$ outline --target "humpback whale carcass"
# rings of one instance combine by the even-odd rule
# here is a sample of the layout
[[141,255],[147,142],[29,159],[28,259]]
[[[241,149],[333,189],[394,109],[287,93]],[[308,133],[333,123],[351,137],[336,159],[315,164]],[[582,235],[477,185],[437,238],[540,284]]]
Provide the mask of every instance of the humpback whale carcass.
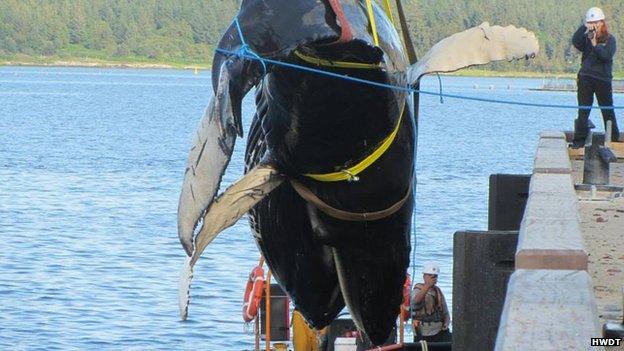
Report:
[[[183,320],[188,314],[188,293],[192,268],[205,248],[218,233],[248,212],[254,237],[273,274],[311,326],[321,328],[329,324],[346,305],[357,326],[376,344],[384,343],[395,323],[402,298],[402,288],[409,263],[411,219],[414,199],[412,195],[415,139],[414,106],[406,91],[389,89],[276,64],[264,63],[244,55],[228,54],[243,49],[260,57],[399,87],[414,86],[423,75],[434,72],[448,72],[497,60],[510,60],[533,57],[538,51],[537,39],[531,32],[513,27],[490,26],[486,23],[442,40],[415,64],[409,65],[400,37],[382,9],[363,0],[243,0],[240,11],[219,42],[212,73],[214,94],[196,133],[189,157],[179,203],[178,218],[179,238],[189,257],[180,287],[180,307]],[[231,157],[237,135],[242,137],[241,100],[254,86],[256,90],[256,111],[247,138],[245,176],[217,196],[219,184]]]

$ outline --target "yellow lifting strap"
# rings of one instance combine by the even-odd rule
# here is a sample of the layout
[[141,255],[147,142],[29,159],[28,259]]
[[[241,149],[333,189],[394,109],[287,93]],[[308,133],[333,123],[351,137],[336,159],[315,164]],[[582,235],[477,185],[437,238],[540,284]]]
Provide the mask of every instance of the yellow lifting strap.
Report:
[[[398,29],[396,26],[393,15],[392,10],[392,8],[390,4],[390,0],[384,0],[384,5],[385,11],[387,16],[390,20],[395,29],[398,33]],[[407,47],[405,41],[405,35],[404,35],[402,36],[401,37],[401,42],[403,46],[403,48],[407,53]]]
[[373,9],[372,0],[366,0],[366,3],[368,15],[371,27],[372,34],[373,36],[375,46],[379,46],[379,40],[376,25]]
[[385,11],[387,16],[390,20],[392,24],[392,25],[396,27],[395,24],[392,12],[392,9],[390,4],[390,0],[385,0],[384,3],[385,7]]
[[306,62],[318,66],[322,66],[342,68],[357,69],[377,69],[381,68],[381,64],[373,64],[356,62],[340,61],[332,61],[311,56],[306,55],[296,50],[294,53],[297,57]]
[[323,174],[313,173],[304,174],[304,176],[320,181],[327,182],[332,182],[348,180],[352,180],[360,173],[370,166],[380,157],[385,153],[393,142],[400,128],[406,103],[404,103],[397,123],[394,129],[371,154],[355,165],[337,172]]

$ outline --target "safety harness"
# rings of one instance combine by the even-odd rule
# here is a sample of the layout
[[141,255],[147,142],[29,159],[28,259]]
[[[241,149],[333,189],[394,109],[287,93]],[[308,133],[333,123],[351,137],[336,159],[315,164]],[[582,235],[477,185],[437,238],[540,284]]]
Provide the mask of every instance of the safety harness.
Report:
[[[421,322],[422,323],[443,322],[442,309],[443,311],[442,302],[442,294],[440,290],[437,286],[432,286],[436,294],[436,300],[431,314],[426,311],[426,294],[421,303],[422,307],[417,309],[415,308],[412,312],[412,318],[416,321],[419,326]],[[419,283],[414,285],[422,290],[423,288],[423,283]]]

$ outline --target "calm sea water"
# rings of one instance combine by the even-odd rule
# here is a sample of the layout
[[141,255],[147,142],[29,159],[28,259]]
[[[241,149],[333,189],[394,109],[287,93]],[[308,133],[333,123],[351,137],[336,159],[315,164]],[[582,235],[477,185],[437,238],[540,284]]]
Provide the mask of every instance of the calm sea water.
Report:
[[[176,204],[192,135],[208,101],[211,92],[209,74],[170,70],[112,70],[108,69],[0,67],[0,349],[22,350],[113,349],[136,350],[244,349],[253,346],[253,336],[247,333],[240,314],[243,289],[248,273],[259,257],[244,219],[224,233],[207,249],[196,270],[189,321],[179,322],[177,302],[177,278],[185,256],[176,236]],[[539,131],[570,129],[576,111],[508,106],[446,99],[442,105],[437,97],[422,96],[418,163],[416,267],[429,260],[438,261],[442,270],[440,285],[451,301],[452,234],[459,229],[486,229],[488,176],[492,173],[529,173]],[[444,92],[531,102],[575,104],[574,93],[536,92],[527,89],[540,86],[541,80],[442,77]],[[244,140],[239,140],[224,182],[231,183],[242,174]],[[243,107],[247,127],[254,108],[249,98]],[[422,89],[437,91],[437,79],[425,79]],[[615,96],[617,106],[624,104],[622,95]],[[594,121],[601,121],[593,111]]]

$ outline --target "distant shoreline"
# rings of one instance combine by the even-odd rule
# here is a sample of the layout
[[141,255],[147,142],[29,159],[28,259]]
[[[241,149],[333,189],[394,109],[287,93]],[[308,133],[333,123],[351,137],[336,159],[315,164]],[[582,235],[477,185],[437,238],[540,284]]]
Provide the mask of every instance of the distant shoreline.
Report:
[[0,66],[12,66],[35,67],[72,67],[95,68],[120,68],[159,69],[206,70],[210,69],[211,65],[207,63],[195,63],[165,62],[127,61],[113,61],[94,59],[88,59],[84,60],[78,59],[44,59],[20,60],[0,58]]
[[[0,58],[0,66],[48,67],[72,67],[95,68],[117,68],[122,69],[126,68],[149,69],[167,69],[190,70],[210,70],[212,66],[208,63],[192,63],[160,61],[149,62],[145,61],[114,61],[95,59],[51,59],[47,58],[27,60],[21,59],[16,59]],[[477,77],[508,78],[553,78],[572,79],[576,78],[576,73],[571,73],[555,72],[555,73],[531,71],[498,71],[468,68],[460,71],[443,74],[454,76]],[[615,72],[614,79],[624,79],[624,72]]]

